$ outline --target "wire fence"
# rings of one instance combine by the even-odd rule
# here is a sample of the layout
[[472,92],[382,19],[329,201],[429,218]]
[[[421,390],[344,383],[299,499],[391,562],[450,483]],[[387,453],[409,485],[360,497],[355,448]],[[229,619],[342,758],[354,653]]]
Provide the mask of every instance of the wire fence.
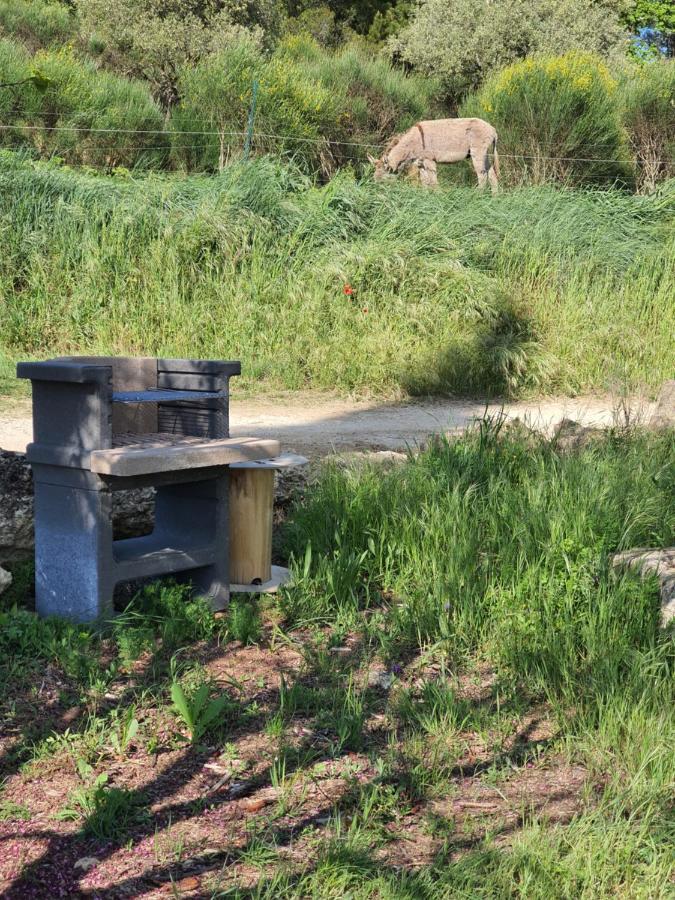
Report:
[[[103,128],[75,125],[40,125],[0,123],[0,131],[64,133],[91,135],[160,135],[169,138],[193,137],[234,138],[246,139],[248,132],[243,130],[198,130]],[[258,143],[262,141],[274,141],[286,144],[314,145],[328,150],[338,147],[357,147],[381,150],[389,144],[390,140],[380,142],[345,140],[340,140],[327,137],[315,138],[268,132],[254,132],[251,138]],[[542,153],[509,153],[498,150],[500,159],[574,163],[625,163],[627,159],[608,156],[576,156],[546,155]],[[97,144],[95,149],[101,151],[165,151],[206,150],[204,143],[196,144],[172,143],[165,144],[105,145]],[[649,157],[650,164],[663,165],[674,165],[675,159]],[[360,162],[364,161],[363,156],[341,153],[341,158]],[[553,143],[539,145],[543,149],[553,147]],[[590,147],[611,146],[608,144],[591,144]],[[590,175],[584,177],[604,178],[605,175]],[[525,132],[526,136],[537,137],[533,132]]]

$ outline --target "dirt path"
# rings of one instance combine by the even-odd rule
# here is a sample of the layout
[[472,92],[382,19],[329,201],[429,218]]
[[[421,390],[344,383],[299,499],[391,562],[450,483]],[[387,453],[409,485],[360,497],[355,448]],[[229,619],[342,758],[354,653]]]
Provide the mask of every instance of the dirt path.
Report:
[[[461,431],[486,411],[485,403],[478,401],[423,401],[403,403],[355,402],[314,395],[295,394],[263,399],[231,399],[231,436],[263,436],[279,438],[283,448],[313,456],[349,450],[398,450],[421,443],[432,433]],[[608,426],[616,422],[618,403],[610,397],[594,398],[554,399],[514,403],[492,403],[487,406],[488,413],[496,414],[502,409],[509,418],[517,417],[539,430],[548,432],[565,417],[585,425]],[[32,435],[29,404],[22,401],[0,412],[0,449],[24,451]],[[646,421],[651,413],[653,404],[635,402],[631,413]]]

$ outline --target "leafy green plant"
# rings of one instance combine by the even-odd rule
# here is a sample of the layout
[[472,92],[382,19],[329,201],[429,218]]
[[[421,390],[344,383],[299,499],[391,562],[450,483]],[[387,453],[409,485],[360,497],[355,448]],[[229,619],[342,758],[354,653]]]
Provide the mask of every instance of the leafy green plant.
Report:
[[130,827],[142,821],[146,816],[143,797],[133,791],[108,786],[108,775],[101,772],[90,786],[78,789],[72,793],[69,804],[56,814],[56,818],[68,821],[82,821],[84,834],[89,834],[101,840],[109,840],[125,835]]
[[240,599],[233,599],[228,609],[228,631],[232,638],[239,641],[243,644],[254,644],[260,639],[261,631],[260,611],[257,603]]
[[209,683],[203,683],[190,694],[186,694],[180,682],[174,681],[171,687],[171,696],[176,712],[182,720],[187,729],[187,738],[191,744],[197,744],[206,733],[223,722],[224,714],[232,709],[233,702],[229,696],[224,693],[217,697],[210,698],[210,687]]
[[0,799],[0,822],[11,821],[29,821],[31,817],[30,811],[26,805],[7,800]]
[[123,758],[126,754],[132,742],[138,733],[139,727],[139,723],[135,716],[135,706],[131,705],[126,711],[117,725],[111,728],[110,743],[113,750],[118,756]]

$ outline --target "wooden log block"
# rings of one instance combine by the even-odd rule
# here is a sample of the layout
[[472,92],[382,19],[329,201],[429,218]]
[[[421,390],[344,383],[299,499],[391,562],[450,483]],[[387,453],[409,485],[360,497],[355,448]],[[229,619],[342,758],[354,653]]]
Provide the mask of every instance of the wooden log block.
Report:
[[229,532],[230,548],[230,582],[242,585],[268,582],[271,578],[271,562],[274,485],[274,468],[239,468],[231,467],[229,478],[230,528]]

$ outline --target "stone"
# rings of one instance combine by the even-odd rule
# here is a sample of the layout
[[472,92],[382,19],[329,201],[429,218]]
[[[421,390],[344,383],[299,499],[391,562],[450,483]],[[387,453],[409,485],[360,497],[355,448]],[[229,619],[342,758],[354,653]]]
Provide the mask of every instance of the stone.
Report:
[[368,685],[371,687],[387,690],[392,686],[394,680],[394,676],[391,672],[379,670],[370,670],[368,677]]
[[100,863],[99,859],[95,857],[83,857],[74,862],[74,868],[82,871],[83,872],[87,872],[96,866]]
[[637,548],[615,554],[612,558],[612,565],[617,569],[631,568],[636,570],[644,577],[651,575],[656,575],[660,584],[661,608],[661,620],[663,628],[675,618],[675,547],[661,549]]
[[571,419],[563,418],[554,430],[553,441],[556,448],[562,451],[577,451],[587,446],[595,440],[602,438],[605,433],[604,429],[585,426]]
[[11,585],[12,581],[12,577],[11,573],[0,567],[0,595]]
[[651,428],[669,428],[675,426],[675,379],[671,379],[663,383],[657,398],[656,404],[649,423]]
[[[24,454],[0,451],[0,547],[0,564],[31,559],[34,551],[33,514],[33,481],[30,467]],[[135,537],[150,533],[154,525],[154,502],[155,492],[152,487],[127,491],[114,492],[112,500],[113,512],[113,530],[116,538]]]

